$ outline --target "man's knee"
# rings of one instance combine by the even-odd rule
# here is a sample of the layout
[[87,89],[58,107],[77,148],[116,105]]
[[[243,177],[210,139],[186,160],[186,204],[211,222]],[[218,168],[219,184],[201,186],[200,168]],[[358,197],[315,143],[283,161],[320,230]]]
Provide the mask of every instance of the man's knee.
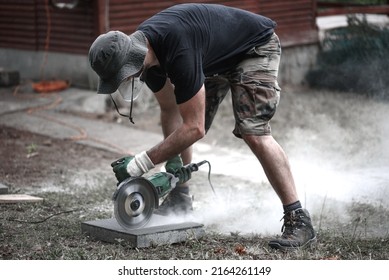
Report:
[[249,147],[254,148],[254,147],[262,149],[262,148],[266,148],[267,144],[274,138],[270,135],[257,135],[247,134],[243,134],[242,137],[243,139]]

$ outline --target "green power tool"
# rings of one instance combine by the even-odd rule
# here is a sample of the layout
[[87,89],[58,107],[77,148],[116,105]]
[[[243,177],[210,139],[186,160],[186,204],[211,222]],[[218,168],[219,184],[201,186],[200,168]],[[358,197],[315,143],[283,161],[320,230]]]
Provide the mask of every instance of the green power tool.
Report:
[[[150,220],[155,209],[159,208],[159,199],[163,197],[176,187],[176,185],[180,180],[179,173],[174,174],[166,172],[160,172],[154,174],[147,178],[143,177],[130,177],[120,182],[112,198],[114,202],[114,214],[119,225],[128,230],[144,227]],[[199,166],[209,162],[204,160],[198,163],[192,163],[182,167],[191,173],[199,170]]]

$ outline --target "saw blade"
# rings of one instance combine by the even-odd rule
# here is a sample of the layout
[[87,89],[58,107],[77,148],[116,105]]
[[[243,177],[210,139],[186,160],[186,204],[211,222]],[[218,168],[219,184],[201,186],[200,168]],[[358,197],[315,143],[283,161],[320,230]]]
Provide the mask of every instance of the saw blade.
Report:
[[114,202],[114,214],[117,221],[124,229],[134,229],[142,227],[149,221],[155,208],[157,207],[158,199],[154,186],[146,179],[142,177],[131,177],[122,182],[118,187],[113,198]]

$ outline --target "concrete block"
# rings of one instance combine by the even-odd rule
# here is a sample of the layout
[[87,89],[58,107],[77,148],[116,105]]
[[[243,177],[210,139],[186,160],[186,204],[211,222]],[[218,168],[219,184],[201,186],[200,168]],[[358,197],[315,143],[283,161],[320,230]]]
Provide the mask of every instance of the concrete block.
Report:
[[15,71],[10,71],[0,70],[0,86],[9,86],[18,85],[20,82],[20,77],[19,72]]
[[[186,222],[174,224],[168,224],[141,228],[139,229],[127,230],[121,227],[114,218],[108,219],[84,222],[81,225],[82,232],[95,239],[111,243],[128,242],[132,248],[143,248],[153,246],[165,245],[183,242],[189,239],[197,239],[202,237],[205,233],[202,224],[191,222]],[[152,219],[156,216],[155,214]]]
[[0,184],[0,195],[3,194],[8,194],[8,187],[1,183]]

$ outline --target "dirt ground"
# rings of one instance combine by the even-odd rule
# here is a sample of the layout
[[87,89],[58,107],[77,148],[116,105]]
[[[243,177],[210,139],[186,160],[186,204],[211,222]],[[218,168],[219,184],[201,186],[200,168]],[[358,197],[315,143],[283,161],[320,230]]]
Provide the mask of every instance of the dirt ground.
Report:
[[78,167],[86,171],[92,167],[103,167],[104,162],[107,162],[119,156],[111,152],[97,149],[75,143],[75,142],[50,138],[40,135],[31,133],[27,131],[16,130],[12,128],[0,127],[0,137],[2,140],[2,144],[0,148],[2,159],[0,174],[3,183],[11,187],[10,192],[21,192],[26,188],[30,188],[34,186],[39,186],[46,181],[61,181],[68,171]]
[[[109,166],[112,161],[123,155],[83,145],[69,140],[60,140],[3,126],[0,127],[1,181],[8,186],[11,193],[24,193],[44,197],[44,202],[37,204],[0,204],[0,259],[389,259],[389,211],[383,195],[388,193],[387,178],[377,166],[382,166],[382,161],[372,162],[370,168],[377,167],[373,176],[376,181],[369,180],[370,176],[356,177],[357,182],[379,186],[376,196],[366,201],[360,193],[349,199],[327,195],[321,196],[320,203],[311,203],[315,225],[319,232],[319,242],[315,248],[284,253],[269,249],[266,244],[271,235],[260,231],[246,234],[242,225],[237,224],[237,228],[226,228],[220,217],[206,224],[207,236],[199,240],[189,240],[185,243],[145,249],[132,249],[123,244],[108,244],[90,239],[80,233],[80,225],[82,221],[109,217],[112,213],[111,195],[115,186],[115,180]],[[371,108],[377,113],[387,111],[388,105],[369,100],[370,108],[359,108],[360,98],[343,99],[345,95],[325,93],[315,97],[290,90],[291,94],[285,96],[280,112],[273,125],[274,135],[290,154],[292,166],[296,166],[297,182],[300,182],[299,166],[304,169],[304,175],[308,172],[312,179],[302,183],[310,183],[326,176],[338,176],[333,169],[322,168],[320,172],[311,165],[326,166],[328,159],[340,161],[347,154],[347,162],[340,164],[348,174],[347,180],[356,174],[349,166],[352,160],[354,168],[361,171],[367,155],[376,156],[380,151],[382,160],[387,161],[380,135],[371,138],[365,131],[383,131],[382,127],[371,127],[356,131],[359,121],[354,117],[370,111],[369,121],[378,116],[371,116]],[[225,129],[226,125],[233,126],[233,120],[227,107],[221,109],[213,128],[203,141],[209,145],[224,146],[248,154],[244,144],[231,136],[231,129]],[[136,119],[138,127],[154,131],[160,130],[156,117],[145,110]],[[237,188],[252,182],[216,173],[211,180],[224,188],[224,193],[228,193],[228,185],[235,181]],[[207,184],[207,177],[194,178],[194,192],[198,192],[198,206],[208,207],[209,202],[199,190],[199,185]],[[338,120],[335,127],[345,132],[340,140],[339,131],[317,126],[330,123],[333,117]],[[347,119],[341,101],[354,105],[353,111]],[[313,160],[301,166],[307,155],[321,159],[320,163]],[[369,151],[356,147],[366,140],[370,141]],[[117,121],[110,112],[103,116],[94,116],[110,121]],[[254,194],[248,193],[244,200],[258,204]],[[346,142],[346,148],[339,154],[340,142]],[[307,197],[319,197],[322,193],[308,193]],[[303,138],[307,141],[303,146],[295,143]],[[263,188],[272,191],[267,183],[261,183]],[[240,213],[231,224],[243,219]],[[279,210],[272,218],[280,218]],[[259,192],[260,199],[265,198],[264,193]],[[267,209],[265,205],[253,210]],[[323,149],[328,149],[327,153],[319,154]],[[359,190],[357,183],[352,188]],[[229,220],[233,214],[227,212]],[[257,224],[262,222],[256,216]],[[325,110],[333,110],[325,115]],[[277,233],[281,229],[277,223]],[[337,211],[342,211],[341,218]],[[352,131],[353,135],[345,135]]]

